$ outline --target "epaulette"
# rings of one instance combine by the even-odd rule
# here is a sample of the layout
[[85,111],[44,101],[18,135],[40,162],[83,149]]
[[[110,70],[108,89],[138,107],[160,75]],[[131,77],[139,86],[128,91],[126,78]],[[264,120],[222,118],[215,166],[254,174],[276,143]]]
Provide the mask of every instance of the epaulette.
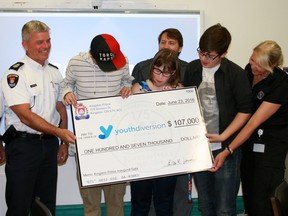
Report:
[[60,69],[58,67],[50,63],[47,65],[49,65],[57,69]]
[[18,71],[19,68],[25,64],[22,62],[18,62],[14,64],[9,68],[9,70],[13,70]]

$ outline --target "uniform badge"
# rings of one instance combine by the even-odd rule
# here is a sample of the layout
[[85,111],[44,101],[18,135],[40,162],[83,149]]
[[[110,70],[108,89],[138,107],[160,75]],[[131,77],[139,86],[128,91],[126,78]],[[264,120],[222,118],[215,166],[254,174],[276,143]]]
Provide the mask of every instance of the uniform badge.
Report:
[[257,95],[257,99],[261,100],[265,95],[266,94],[262,91],[259,91]]
[[17,84],[19,79],[19,76],[16,74],[10,74],[8,75],[7,76],[7,82],[10,88],[14,88]]

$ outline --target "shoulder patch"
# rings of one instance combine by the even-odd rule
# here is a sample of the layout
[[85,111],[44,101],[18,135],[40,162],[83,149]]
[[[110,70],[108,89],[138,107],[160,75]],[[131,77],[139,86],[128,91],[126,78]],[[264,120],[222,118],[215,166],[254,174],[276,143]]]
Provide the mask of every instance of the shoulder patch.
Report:
[[18,62],[14,64],[8,69],[18,71],[19,68],[25,64],[22,62]]
[[8,74],[7,77],[7,82],[10,88],[14,88],[17,84],[19,79],[19,76],[16,74]]
[[58,67],[50,63],[48,65],[53,67],[57,69],[60,69]]

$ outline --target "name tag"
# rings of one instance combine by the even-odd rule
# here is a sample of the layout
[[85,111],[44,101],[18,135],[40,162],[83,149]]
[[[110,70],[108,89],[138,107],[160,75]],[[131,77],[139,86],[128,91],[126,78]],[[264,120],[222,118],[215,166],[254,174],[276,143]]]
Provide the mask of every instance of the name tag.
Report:
[[253,148],[253,152],[264,153],[265,151],[265,145],[264,144],[254,143]]

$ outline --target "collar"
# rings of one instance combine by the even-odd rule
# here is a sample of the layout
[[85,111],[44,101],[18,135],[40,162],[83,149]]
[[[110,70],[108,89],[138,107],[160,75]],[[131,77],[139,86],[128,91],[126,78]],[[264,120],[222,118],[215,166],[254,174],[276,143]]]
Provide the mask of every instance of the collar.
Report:
[[24,59],[27,63],[28,64],[33,68],[36,70],[41,70],[47,67],[48,63],[47,59],[44,64],[44,66],[43,66],[29,57],[30,56],[25,55]]

